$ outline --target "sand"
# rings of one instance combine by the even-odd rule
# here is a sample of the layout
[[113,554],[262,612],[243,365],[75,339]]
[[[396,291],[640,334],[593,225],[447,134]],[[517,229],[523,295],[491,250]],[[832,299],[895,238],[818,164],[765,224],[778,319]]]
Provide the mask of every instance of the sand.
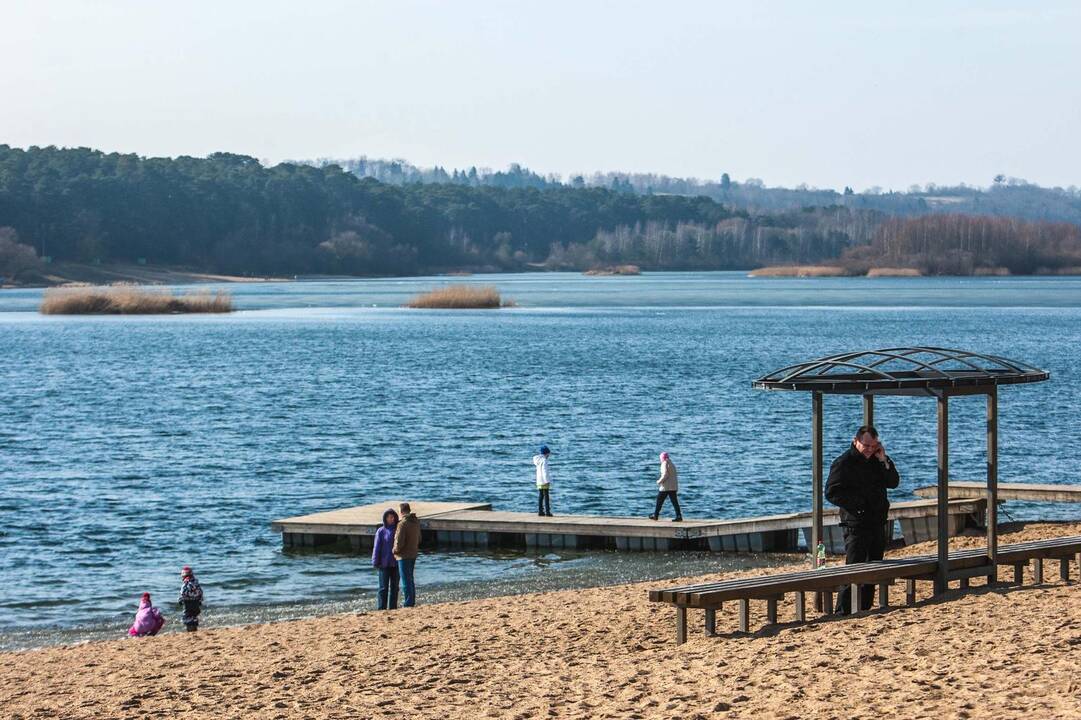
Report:
[[[718,638],[701,634],[701,613],[691,612],[692,632],[687,645],[675,646],[672,608],[647,602],[646,591],[654,583],[518,596],[263,625],[0,654],[0,718],[375,718],[848,718],[852,717],[1035,718],[1081,718],[1081,588],[1061,582],[1054,562],[1042,586],[983,588],[950,592],[947,601],[927,601],[925,582],[918,606],[872,612],[856,618],[791,624],[792,603],[782,603],[781,624],[744,636],[737,634],[734,607],[718,613]],[[1032,525],[1003,535],[1004,542],[1081,533],[1081,523]],[[979,538],[958,538],[955,546],[979,546]],[[765,608],[758,607],[751,621],[760,628]],[[892,553],[929,552],[927,544]]]

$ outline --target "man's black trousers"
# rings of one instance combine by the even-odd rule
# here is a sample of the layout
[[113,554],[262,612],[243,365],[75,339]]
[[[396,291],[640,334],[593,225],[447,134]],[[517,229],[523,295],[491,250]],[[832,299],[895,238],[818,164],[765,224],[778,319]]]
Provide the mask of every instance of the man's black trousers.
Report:
[[[883,559],[886,543],[886,536],[884,524],[870,527],[844,527],[844,538],[846,553],[846,564],[851,564]],[[870,609],[873,605],[875,589],[874,585],[867,584],[860,587],[860,610]],[[839,593],[836,612],[846,614],[850,612],[850,585],[845,585],[844,589]]]
[[677,497],[677,491],[659,491],[656,498],[655,508],[653,516],[658,517],[661,511],[666,498],[670,498],[677,519],[682,519],[681,509]]

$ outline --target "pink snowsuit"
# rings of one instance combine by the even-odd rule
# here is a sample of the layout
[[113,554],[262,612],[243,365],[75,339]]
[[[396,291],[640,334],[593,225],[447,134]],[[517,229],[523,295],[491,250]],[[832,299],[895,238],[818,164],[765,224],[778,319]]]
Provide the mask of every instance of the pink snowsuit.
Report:
[[158,608],[152,606],[150,602],[145,600],[140,602],[140,606],[135,617],[134,623],[128,632],[128,635],[134,637],[151,636],[156,634],[166,622]]

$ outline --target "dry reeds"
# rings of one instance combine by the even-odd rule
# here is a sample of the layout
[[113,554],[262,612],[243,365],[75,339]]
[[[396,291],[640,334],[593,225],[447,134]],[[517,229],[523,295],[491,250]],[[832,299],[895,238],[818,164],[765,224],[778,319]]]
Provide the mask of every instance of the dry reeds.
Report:
[[503,301],[498,290],[493,286],[452,285],[434,289],[428,292],[413,297],[405,306],[410,308],[433,309],[497,309],[501,307],[510,307],[515,304],[510,301]]
[[795,277],[799,278],[814,277],[833,277],[849,275],[853,274],[841,266],[806,266],[792,265],[790,266],[773,266],[756,269],[749,273],[749,277]]
[[166,290],[153,290],[131,287],[79,287],[46,289],[40,309],[41,314],[67,315],[90,314],[167,314],[190,313],[227,313],[233,310],[231,294],[219,290],[213,293],[205,290],[177,296]]
[[921,271],[917,268],[895,267],[876,267],[868,270],[866,274],[867,278],[886,277],[922,277]]
[[624,264],[622,265],[595,267],[583,272],[588,276],[626,276],[641,275],[641,270],[639,266],[632,264]]

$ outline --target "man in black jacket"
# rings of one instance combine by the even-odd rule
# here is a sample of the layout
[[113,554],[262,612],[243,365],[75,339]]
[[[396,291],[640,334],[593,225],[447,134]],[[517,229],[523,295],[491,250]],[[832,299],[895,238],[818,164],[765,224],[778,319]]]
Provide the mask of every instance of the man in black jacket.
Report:
[[[833,504],[839,507],[846,551],[846,564],[883,559],[886,542],[886,524],[890,505],[886,490],[899,487],[899,476],[893,462],[886,453],[874,426],[866,425],[859,428],[850,448],[832,463],[826,488],[826,497]],[[862,585],[860,593],[860,609],[867,610],[873,605],[874,585]],[[850,589],[847,585],[839,595],[837,613],[850,612]]]

